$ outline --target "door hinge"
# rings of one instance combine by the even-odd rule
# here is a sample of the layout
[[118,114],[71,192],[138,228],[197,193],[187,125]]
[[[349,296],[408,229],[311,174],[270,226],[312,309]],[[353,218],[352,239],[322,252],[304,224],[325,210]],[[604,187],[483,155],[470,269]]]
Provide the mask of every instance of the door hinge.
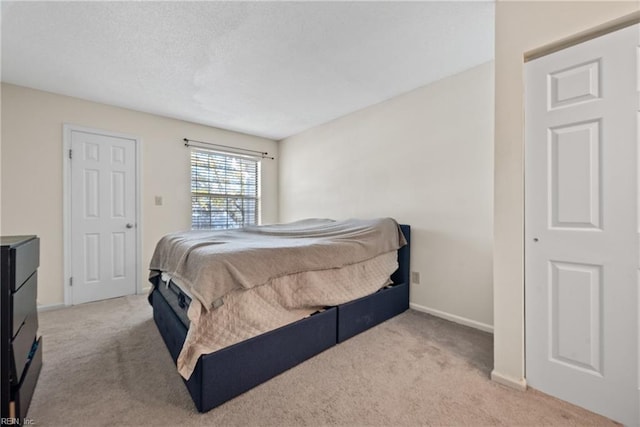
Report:
[[69,286],[73,286],[73,277],[70,277],[69,280]]
[[69,149],[68,152],[69,159],[72,159],[72,149]]

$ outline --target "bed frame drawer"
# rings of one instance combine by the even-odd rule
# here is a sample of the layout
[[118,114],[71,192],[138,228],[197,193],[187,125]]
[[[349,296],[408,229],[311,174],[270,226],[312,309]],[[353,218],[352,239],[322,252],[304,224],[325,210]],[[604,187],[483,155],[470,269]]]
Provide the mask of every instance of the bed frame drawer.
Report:
[[[333,307],[324,311],[280,328],[210,354],[202,356],[197,365],[194,374],[187,384],[189,390],[202,390],[201,397],[198,401],[192,391],[192,395],[199,411],[205,412],[237,396],[293,367],[336,344],[337,310]],[[225,388],[219,385],[225,383]]]
[[156,290],[160,292],[165,300],[177,315],[184,326],[188,328],[190,322],[187,314],[191,299],[185,292],[171,281],[167,282],[163,282],[158,278],[156,285]]
[[[201,356],[191,377],[185,382],[197,408],[201,412],[207,411],[239,395],[336,344],[337,316],[337,309],[332,307],[301,320],[209,354]],[[154,320],[174,361],[176,361],[186,337],[187,329],[157,288],[149,297],[154,309]]]
[[409,308],[409,288],[408,283],[402,283],[381,290],[372,295],[338,306],[338,328],[337,341],[341,342],[403,312]]
[[166,300],[157,287],[148,298],[154,308],[153,313],[154,320],[160,332],[172,358],[175,364],[186,338],[187,332],[187,326],[184,325]]

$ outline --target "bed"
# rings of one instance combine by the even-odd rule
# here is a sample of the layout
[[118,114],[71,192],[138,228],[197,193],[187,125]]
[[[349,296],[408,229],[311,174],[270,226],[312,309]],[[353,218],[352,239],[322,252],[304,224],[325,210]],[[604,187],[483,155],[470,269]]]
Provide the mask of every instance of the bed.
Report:
[[[242,336],[235,336],[230,346],[226,340],[221,348],[201,346],[199,341],[190,347],[200,350],[191,355],[192,363],[184,362],[187,345],[193,340],[194,329],[202,323],[193,312],[223,310],[233,299],[220,299],[217,290],[207,300],[186,275],[159,264],[153,260],[150,277],[153,287],[149,297],[155,322],[166,345],[183,378],[197,409],[201,412],[206,412],[325,350],[408,309],[409,305],[409,282],[410,226],[399,225],[393,221],[399,232],[400,239],[406,243],[393,251],[397,269],[373,292],[361,297],[335,304],[308,307],[298,313],[299,319],[239,341]],[[164,251],[157,247],[155,252],[163,252],[168,259],[189,258],[165,246]],[[347,258],[346,265],[330,269],[357,268],[360,272],[367,269],[359,262],[352,265]],[[246,288],[233,283],[231,292],[243,293],[254,288]],[[216,274],[228,267],[226,258],[224,263],[213,266]],[[253,264],[265,257],[264,252],[256,254],[257,258],[248,260]],[[307,227],[308,223],[294,223],[294,229]],[[362,244],[350,247],[349,253],[357,252]],[[315,243],[315,258],[323,258]],[[239,273],[233,280],[241,282],[245,277]],[[335,224],[321,225],[322,231]],[[199,249],[202,244],[198,243],[193,246]],[[255,255],[255,247],[248,252]],[[266,227],[270,234],[275,229]],[[279,252],[271,248],[268,253]],[[332,276],[317,276],[321,279]],[[347,274],[354,276],[354,270]],[[193,260],[198,258],[190,254]],[[230,269],[235,274],[237,269]]]

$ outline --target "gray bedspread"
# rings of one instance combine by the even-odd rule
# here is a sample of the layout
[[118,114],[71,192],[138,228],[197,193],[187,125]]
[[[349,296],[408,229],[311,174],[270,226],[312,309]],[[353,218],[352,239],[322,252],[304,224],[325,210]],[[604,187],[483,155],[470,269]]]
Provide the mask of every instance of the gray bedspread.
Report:
[[191,231],[175,233],[164,236],[157,245],[150,264],[152,277],[164,271],[187,286],[189,292],[199,300],[205,310],[213,308],[218,300],[235,289],[250,289],[267,283],[277,277],[308,271],[316,271],[342,267],[371,259],[381,254],[398,249],[406,243],[397,222],[389,217],[384,219],[335,221],[324,219],[305,220],[292,223],[261,226],[251,226],[236,230],[222,231]]

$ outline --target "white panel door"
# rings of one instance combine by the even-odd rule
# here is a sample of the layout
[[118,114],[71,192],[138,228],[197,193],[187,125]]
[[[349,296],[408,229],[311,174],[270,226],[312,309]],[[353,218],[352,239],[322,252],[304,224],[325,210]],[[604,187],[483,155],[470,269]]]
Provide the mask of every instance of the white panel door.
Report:
[[135,230],[136,208],[136,160],[135,140],[81,131],[71,130],[72,157],[71,162],[71,265],[72,284],[71,289],[73,304],[110,298],[136,293],[136,247]]
[[526,66],[525,235],[526,378],[529,386],[629,425],[640,423],[638,392],[638,178],[638,91],[637,55],[639,26],[635,25],[529,62]]

